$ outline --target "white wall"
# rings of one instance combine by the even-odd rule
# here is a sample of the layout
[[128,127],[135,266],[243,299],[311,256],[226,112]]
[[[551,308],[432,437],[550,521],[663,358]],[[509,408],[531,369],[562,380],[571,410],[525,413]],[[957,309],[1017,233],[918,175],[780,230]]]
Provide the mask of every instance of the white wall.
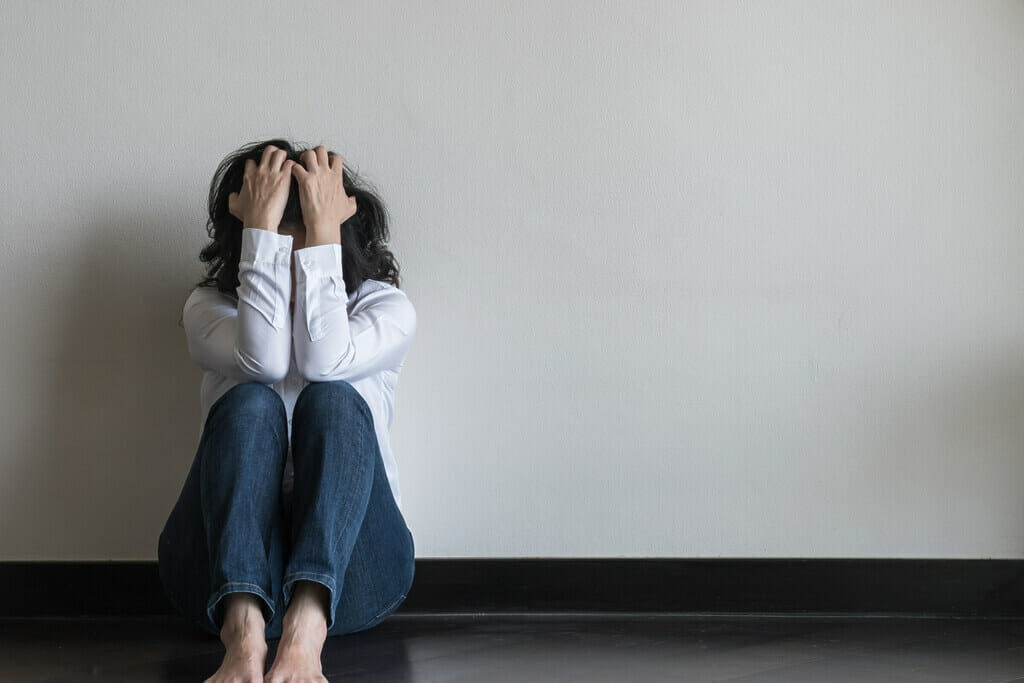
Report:
[[339,150],[380,187],[394,214],[394,242],[421,327],[399,390],[395,443],[408,519],[421,557],[615,556],[1024,557],[1024,88],[1024,2],[460,2],[248,2],[7,2],[1,24],[0,269],[0,559],[148,559],[193,455],[199,429],[198,380],[177,321],[204,243],[204,206],[211,173],[224,155],[245,142],[280,135]]

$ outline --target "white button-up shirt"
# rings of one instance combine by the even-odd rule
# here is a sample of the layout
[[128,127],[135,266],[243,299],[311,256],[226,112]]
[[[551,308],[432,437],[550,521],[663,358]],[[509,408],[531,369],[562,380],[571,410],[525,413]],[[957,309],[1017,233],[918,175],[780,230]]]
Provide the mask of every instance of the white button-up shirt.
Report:
[[[397,504],[401,506],[397,467],[390,445],[389,431],[393,420],[395,387],[417,325],[414,308],[402,291],[387,283],[368,279],[350,296],[346,295],[340,244],[329,244],[295,250],[295,309],[289,318],[291,294],[290,256],[293,237],[259,229],[243,228],[236,299],[211,287],[197,287],[184,304],[183,319],[190,356],[204,370],[201,388],[201,430],[213,404],[232,387],[244,382],[257,382],[269,385],[282,397],[288,416],[289,443],[293,410],[299,392],[310,382],[345,380],[357,390],[369,406],[388,480]],[[290,448],[284,487],[286,496],[291,492]]]

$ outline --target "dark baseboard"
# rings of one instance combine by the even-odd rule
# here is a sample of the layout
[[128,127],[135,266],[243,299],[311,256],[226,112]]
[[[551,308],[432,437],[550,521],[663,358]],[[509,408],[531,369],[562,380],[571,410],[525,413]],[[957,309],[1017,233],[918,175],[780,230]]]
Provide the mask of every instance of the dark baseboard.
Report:
[[[951,617],[1024,617],[1024,560],[778,559],[419,559],[414,586],[399,613],[460,612],[678,612],[702,614],[843,615],[895,615]],[[152,615],[173,613],[162,591],[155,562],[0,562],[0,617]]]

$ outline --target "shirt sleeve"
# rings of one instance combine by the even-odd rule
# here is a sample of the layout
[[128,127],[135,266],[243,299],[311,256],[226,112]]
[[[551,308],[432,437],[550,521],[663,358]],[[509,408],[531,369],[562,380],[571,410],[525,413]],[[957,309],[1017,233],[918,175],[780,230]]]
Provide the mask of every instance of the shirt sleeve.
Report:
[[382,371],[400,367],[408,351],[416,326],[416,313],[403,292],[393,287],[385,287],[361,297],[350,313],[342,269],[341,246],[337,244],[326,244],[295,251],[296,283],[295,311],[293,318],[293,340],[297,367],[304,379],[313,383],[339,380],[354,381]]
[[252,381],[269,384],[279,381],[288,373],[291,355],[291,334],[288,311],[291,285],[289,268],[292,238],[265,230],[243,228],[236,303],[230,296],[209,287],[196,287],[184,305],[183,318],[190,356],[201,367],[238,381]]

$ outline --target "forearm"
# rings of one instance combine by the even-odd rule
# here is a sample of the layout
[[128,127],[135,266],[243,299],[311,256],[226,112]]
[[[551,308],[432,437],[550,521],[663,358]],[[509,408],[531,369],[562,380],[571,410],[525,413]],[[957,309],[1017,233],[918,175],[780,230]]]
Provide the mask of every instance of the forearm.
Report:
[[351,331],[348,318],[347,297],[341,262],[341,247],[336,242],[323,245],[308,246],[295,252],[295,309],[292,322],[292,332],[296,361],[300,371],[308,381],[322,381],[326,371],[351,351]]
[[244,229],[239,270],[238,304],[232,358],[241,372],[255,381],[271,384],[287,375],[291,352],[291,333],[288,316],[288,310],[291,286],[289,270],[289,259],[291,251],[291,238],[263,230]]
[[291,355],[291,329],[288,313],[291,290],[290,261],[292,237],[277,233],[287,201],[293,162],[287,159],[287,152],[267,144],[259,162],[247,157],[241,187],[227,196],[228,211],[242,224],[240,252],[227,257],[238,258],[237,271],[238,285],[233,293],[200,287],[193,291],[184,307],[183,318],[191,357],[203,368],[240,381],[277,382],[288,373]]
[[293,342],[298,370],[307,381],[317,382],[341,380],[354,381],[387,370],[399,370],[409,347],[417,324],[413,306],[399,289],[382,284],[368,287],[350,307],[341,268],[340,247],[320,247],[312,250],[297,251],[296,302],[293,324]]

